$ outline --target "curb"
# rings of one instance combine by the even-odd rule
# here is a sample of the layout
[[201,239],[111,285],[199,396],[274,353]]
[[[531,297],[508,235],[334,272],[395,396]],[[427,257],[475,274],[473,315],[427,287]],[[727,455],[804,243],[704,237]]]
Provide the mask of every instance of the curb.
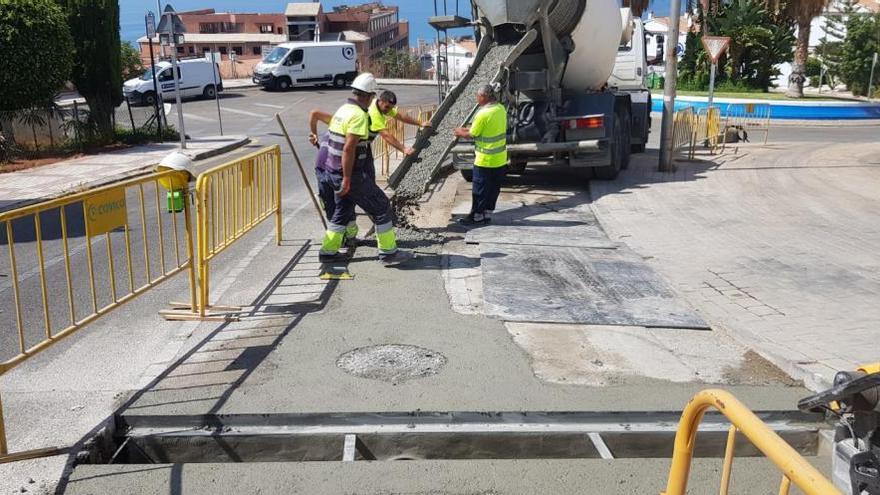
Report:
[[[67,188],[62,190],[57,193],[37,198],[31,198],[0,207],[0,213],[3,213],[35,204],[45,201],[57,199],[72,194],[109,185],[129,179],[149,174],[153,169],[153,164],[141,167],[131,169],[112,176],[92,181],[83,182],[72,184]],[[251,142],[249,136],[221,147],[197,153],[191,157],[193,161],[199,161],[220,155],[242,147]]]

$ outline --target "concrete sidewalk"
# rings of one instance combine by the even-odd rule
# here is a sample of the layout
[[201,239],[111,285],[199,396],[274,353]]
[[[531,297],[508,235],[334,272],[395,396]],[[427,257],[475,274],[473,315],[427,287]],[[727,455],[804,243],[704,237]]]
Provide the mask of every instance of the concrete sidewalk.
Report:
[[[147,173],[165,156],[179,148],[179,143],[165,143],[134,147],[122,150],[80,157],[26,170],[2,174],[0,182],[0,212],[22,207],[34,203],[97,187]],[[185,153],[196,161],[205,159],[234,150],[248,143],[250,139],[246,136],[216,136],[188,140]]]
[[676,173],[661,173],[656,170],[656,153],[634,155],[632,166],[616,180],[591,182],[594,211],[612,239],[620,240],[651,260],[658,271],[671,281],[714,327],[721,328],[814,390],[827,388],[835,372],[878,360],[877,348],[880,292],[880,232],[877,227],[877,207],[880,202],[880,170],[875,161],[880,148],[877,143],[798,142],[761,145],[744,144],[726,154],[692,162],[679,162]]

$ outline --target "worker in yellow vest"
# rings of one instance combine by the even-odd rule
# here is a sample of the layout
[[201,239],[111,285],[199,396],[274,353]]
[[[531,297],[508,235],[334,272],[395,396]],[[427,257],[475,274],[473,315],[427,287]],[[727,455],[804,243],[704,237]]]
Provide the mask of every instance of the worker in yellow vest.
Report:
[[401,143],[388,129],[388,119],[395,119],[407,124],[417,126],[420,128],[431,127],[429,122],[423,123],[407,115],[399,113],[397,107],[397,97],[395,93],[391,91],[385,90],[380,93],[370,106],[368,111],[370,118],[370,142],[380,136],[390,145],[405,155],[413,155],[416,151],[411,147],[406,147],[405,143]]
[[471,126],[458,128],[453,131],[456,137],[475,140],[475,159],[473,171],[472,194],[472,205],[470,214],[466,217],[458,222],[465,225],[476,225],[489,223],[499,195],[502,181],[507,169],[508,158],[507,147],[507,112],[504,106],[497,101],[493,86],[485,85],[478,90],[477,99],[480,108],[474,117]]
[[359,206],[374,221],[380,260],[385,265],[399,264],[412,258],[412,253],[398,249],[393,224],[393,213],[387,196],[375,183],[372,155],[369,151],[369,120],[368,109],[376,90],[376,82],[372,74],[365,73],[358,76],[352,83],[354,97],[338,109],[329,122],[326,160],[322,166],[317,168],[319,187],[322,194],[329,189],[334,192],[332,215],[329,211],[329,225],[322,241],[319,257],[322,262],[331,261],[337,258],[347,232],[351,230],[355,217],[355,207]]

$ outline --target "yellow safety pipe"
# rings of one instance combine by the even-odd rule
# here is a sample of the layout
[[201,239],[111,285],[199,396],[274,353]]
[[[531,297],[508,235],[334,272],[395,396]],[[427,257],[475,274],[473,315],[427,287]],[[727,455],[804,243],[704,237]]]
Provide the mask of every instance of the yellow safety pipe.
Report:
[[837,489],[797,452],[730,393],[719,389],[708,389],[700,392],[692,398],[683,412],[675,439],[673,457],[666,489],[662,495],[685,495],[698,428],[704,414],[710,408],[715,408],[721,413],[792,482],[807,495],[843,495]]

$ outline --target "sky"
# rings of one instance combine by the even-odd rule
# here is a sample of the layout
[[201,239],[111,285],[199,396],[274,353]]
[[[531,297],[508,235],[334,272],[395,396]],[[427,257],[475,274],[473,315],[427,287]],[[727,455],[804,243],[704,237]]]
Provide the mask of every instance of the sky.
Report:
[[[240,12],[279,13],[284,11],[287,2],[283,0],[169,0],[174,8],[179,11],[213,8],[219,12]],[[427,18],[434,13],[434,0],[384,0],[385,5],[396,5],[400,7],[400,18],[409,20],[411,29],[410,44],[415,45],[418,38],[433,39],[435,32],[427,23]],[[158,11],[157,0],[119,0],[120,10],[120,23],[122,39],[126,41],[133,41],[144,35],[144,16],[147,10]],[[657,16],[667,15],[669,7],[669,0],[654,0],[648,10],[653,10]],[[360,0],[323,0],[324,10],[330,10],[333,6],[365,3]],[[458,0],[462,15],[468,18],[470,13],[467,0]],[[456,7],[456,0],[446,0],[449,13],[453,13]],[[438,5],[442,5],[444,0],[437,0]],[[161,0],[163,9],[166,1]]]

